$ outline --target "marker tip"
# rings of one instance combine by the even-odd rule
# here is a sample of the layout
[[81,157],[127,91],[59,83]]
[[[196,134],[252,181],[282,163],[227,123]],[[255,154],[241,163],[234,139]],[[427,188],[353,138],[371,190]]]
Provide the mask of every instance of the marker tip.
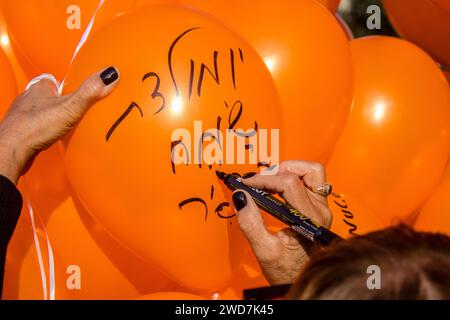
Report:
[[216,174],[221,180],[225,180],[224,179],[226,175],[225,173],[220,171],[216,170]]

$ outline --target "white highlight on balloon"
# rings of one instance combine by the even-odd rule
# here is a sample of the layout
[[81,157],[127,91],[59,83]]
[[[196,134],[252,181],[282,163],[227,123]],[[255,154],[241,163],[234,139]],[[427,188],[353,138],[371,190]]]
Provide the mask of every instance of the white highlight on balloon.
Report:
[[384,119],[386,112],[386,103],[382,101],[379,102],[378,101],[374,107],[373,114],[373,118],[374,122],[380,122]]
[[266,57],[265,56],[264,61],[267,67],[271,73],[274,72],[276,67],[277,63],[276,59],[272,57]]
[[179,96],[175,96],[172,100],[171,105],[171,109],[172,113],[176,115],[180,114],[183,110],[184,102],[183,104],[183,99]]
[[9,47],[10,43],[10,40],[7,34],[5,33],[0,36],[0,42],[2,47]]

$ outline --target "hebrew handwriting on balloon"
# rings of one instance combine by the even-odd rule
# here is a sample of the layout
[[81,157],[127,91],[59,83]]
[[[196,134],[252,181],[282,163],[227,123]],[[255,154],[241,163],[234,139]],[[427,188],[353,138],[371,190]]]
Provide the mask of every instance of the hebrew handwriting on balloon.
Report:
[[[183,94],[180,89],[180,74],[176,74],[174,65],[177,46],[190,35],[202,28],[191,28],[178,35],[170,46],[167,53],[167,66],[171,82],[177,98],[183,95],[191,99],[195,93],[200,99],[207,89],[207,85],[220,86],[225,84],[224,70],[220,65],[228,61],[230,65],[229,70],[232,88],[237,91],[238,83],[238,63],[244,63],[244,52],[240,49],[229,48],[226,53],[218,50],[211,50],[211,60],[209,65],[204,61],[197,61],[192,58],[188,59],[186,66],[189,66],[187,78],[188,82],[187,95]],[[218,113],[227,112],[228,124],[223,124],[221,113],[217,117],[217,133],[202,132],[199,143],[199,149],[192,152],[200,152],[198,158],[201,158],[201,154],[204,143],[210,138],[217,142],[222,149],[221,133],[222,128],[230,130],[239,137],[250,138],[257,134],[259,124],[254,120],[254,127],[252,131],[244,133],[236,129],[245,114],[244,102],[237,100],[231,104],[226,100],[223,105],[223,109]],[[153,71],[149,71],[142,76],[142,84],[151,85],[150,99],[159,105],[151,112],[156,116],[166,111],[167,105],[167,92],[161,89],[162,79],[159,74]],[[200,205],[204,208],[204,219],[207,223],[210,214],[214,213],[218,218],[228,220],[234,218],[236,214],[225,214],[226,209],[231,207],[229,202],[220,202],[211,213],[207,201],[201,197],[195,196],[179,202],[178,206],[181,211],[187,206]],[[127,118],[133,116],[133,109],[139,111],[139,117],[144,118],[148,111],[141,108],[137,102],[132,102],[107,132],[106,141],[110,142],[112,137]],[[171,140],[171,168],[173,174],[177,174],[175,165],[173,161],[176,150],[182,150],[185,165],[190,165],[190,150],[182,139]],[[211,186],[210,201],[214,201],[214,186]],[[252,145],[246,144],[246,150],[251,149]],[[198,168],[203,169],[201,160]],[[208,169],[212,170],[213,166],[209,164]]]
[[142,82],[144,82],[148,79],[152,77],[156,77],[156,82],[155,87],[151,95],[152,99],[160,98],[161,100],[161,104],[160,108],[153,114],[155,115],[159,113],[164,109],[166,105],[166,101],[164,95],[159,91],[160,89],[161,80],[158,74],[157,74],[153,72],[150,72],[145,75],[144,76]]
[[106,141],[109,141],[111,137],[111,136],[117,128],[128,116],[134,109],[137,109],[139,112],[142,119],[144,116],[144,114],[142,110],[136,102],[132,102],[129,106],[125,111],[113,125],[109,130],[106,135]]
[[[183,201],[179,203],[179,209],[182,210],[185,206],[196,203],[199,203],[203,205],[205,209],[205,222],[207,222],[209,213],[208,208],[206,201],[201,198],[196,197],[194,198],[190,198]],[[230,219],[234,218],[237,214],[231,214],[233,215],[226,216],[222,214],[224,208],[230,207],[230,204],[227,202],[223,202],[218,205],[214,211],[220,219]]]
[[[213,68],[208,67],[203,61],[200,65],[199,74],[197,84],[197,94],[200,98],[203,91],[205,78],[206,74],[209,74],[216,84],[220,86],[219,61],[220,52],[214,49],[213,56]],[[198,28],[190,28],[178,36],[172,43],[168,51],[168,67],[171,78],[177,97],[181,96],[177,78],[173,66],[173,57],[177,46],[186,36],[195,31],[202,29],[197,27]],[[145,74],[142,80],[143,83],[152,78],[156,79],[151,96],[152,99],[160,99],[160,104],[158,108],[153,114],[157,115],[165,109],[166,105],[166,96],[160,91],[161,83],[161,78],[157,73],[152,71]],[[106,137],[106,141],[109,142],[112,136],[118,128],[127,118],[130,115],[132,108],[128,107],[126,111],[122,114],[109,130]],[[193,93],[194,87],[196,65],[196,61],[190,58],[189,83],[189,99],[191,99]],[[231,66],[231,76],[233,85],[236,90],[237,86],[235,49],[230,48],[229,55]],[[243,64],[244,61],[244,53],[240,48],[238,49],[240,60]],[[144,113],[142,109],[139,108],[142,117],[144,117]]]
[[356,232],[358,228],[357,227],[356,225],[349,221],[354,220],[354,215],[350,210],[346,200],[340,195],[335,193],[332,194],[335,199],[333,200],[335,204],[339,207],[344,216],[343,222],[351,228],[348,231],[350,235],[358,235]]

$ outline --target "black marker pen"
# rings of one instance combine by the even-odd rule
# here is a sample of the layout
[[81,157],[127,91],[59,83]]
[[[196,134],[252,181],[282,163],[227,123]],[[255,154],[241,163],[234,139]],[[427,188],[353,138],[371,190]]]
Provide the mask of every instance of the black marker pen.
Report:
[[315,222],[290,205],[276,198],[264,190],[257,189],[246,185],[242,182],[242,178],[234,174],[229,175],[222,172],[216,171],[217,176],[224,181],[225,185],[232,191],[239,189],[248,192],[254,200],[258,207],[270,214],[279,220],[285,223],[298,233],[310,240],[318,243],[323,246],[325,246],[336,240],[343,239],[336,234]]

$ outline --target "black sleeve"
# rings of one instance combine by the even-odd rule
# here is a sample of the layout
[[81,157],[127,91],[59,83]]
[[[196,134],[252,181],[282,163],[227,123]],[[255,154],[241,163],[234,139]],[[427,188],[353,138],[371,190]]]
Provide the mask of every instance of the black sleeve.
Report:
[[0,299],[2,295],[4,272],[6,256],[8,244],[13,234],[21,212],[23,202],[21,194],[13,183],[8,179],[0,175],[0,282]]

